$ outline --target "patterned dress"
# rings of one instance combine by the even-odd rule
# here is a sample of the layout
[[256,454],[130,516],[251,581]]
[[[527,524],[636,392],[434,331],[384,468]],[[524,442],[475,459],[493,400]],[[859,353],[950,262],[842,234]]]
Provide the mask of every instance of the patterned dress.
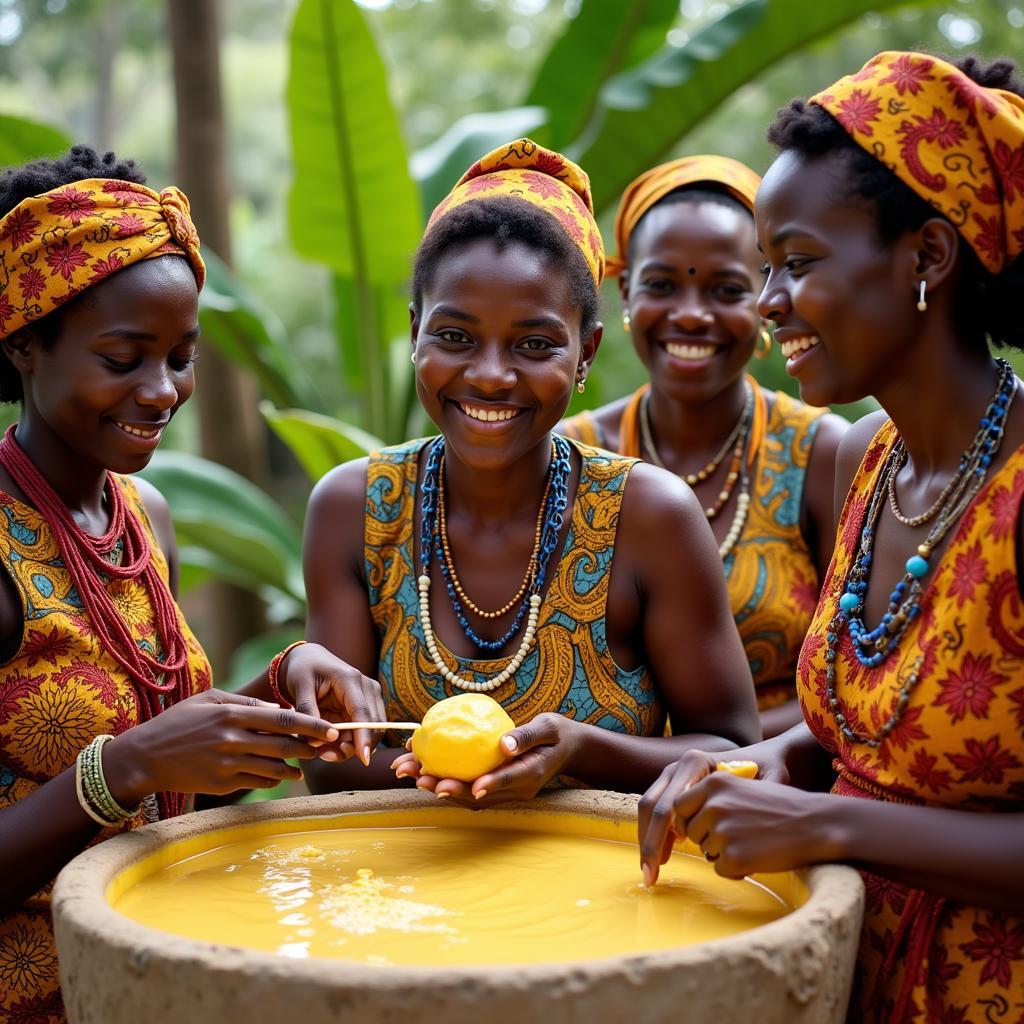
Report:
[[[760,711],[779,705],[795,697],[794,679],[798,654],[817,601],[819,580],[812,555],[800,528],[801,505],[809,456],[823,410],[812,408],[777,391],[765,416],[763,429],[756,431],[756,449],[751,479],[751,503],[740,539],[724,562],[731,608],[751,668]],[[625,455],[639,456],[639,432],[635,424],[641,396],[650,388],[646,384],[626,407],[620,429],[620,448]],[[593,415],[582,413],[563,424],[567,435],[600,447],[604,439]],[[749,376],[757,404],[767,405],[763,390]]]
[[[0,491],[0,556],[22,599],[25,629],[17,653],[0,668],[0,808],[11,806],[72,765],[80,751],[99,733],[120,734],[140,721],[135,688],[118,664],[96,641],[80,599],[61,560],[56,540],[40,513]],[[0,917],[0,1021],[60,1024],[65,1018],[59,989],[49,904],[52,885],[50,881],[16,910]],[[123,580],[107,583],[108,592],[143,650],[159,655],[152,607],[145,589],[135,581]],[[134,484],[128,478],[116,477],[129,507],[144,523],[157,569],[167,579],[167,565]],[[210,664],[178,613],[188,645],[194,693],[210,688]],[[155,813],[155,801],[148,801],[137,816],[116,829],[102,830],[96,841],[143,824]]]
[[[835,754],[837,794],[986,813],[1024,812],[1024,615],[1016,569],[1016,527],[1024,489],[1024,445],[987,482],[961,518],[952,541],[924,587],[919,617],[909,626],[898,650],[874,669],[860,666],[845,629],[836,658],[836,688],[842,712],[854,730],[874,734],[892,711],[900,683],[915,660],[923,657],[919,682],[897,726],[877,748],[845,741],[828,707],[825,686],[826,627],[836,611],[878,475],[898,436],[891,422],[882,427],[867,450],[842,512],[836,549],[815,616],[799,659],[798,690],[806,720],[819,742]],[[864,872],[867,900],[855,1000],[864,1021],[1017,1022],[1024,1020],[1024,920],[957,903]]]
[[[519,671],[491,693],[518,725],[543,712],[555,712],[600,727],[634,735],[661,735],[667,714],[645,666],[626,671],[615,664],[606,640],[605,611],[621,499],[633,460],[613,456],[576,444],[582,459],[582,470],[563,551],[552,572],[550,586],[541,609],[536,641]],[[427,441],[421,439],[375,453],[369,460],[365,525],[365,568],[372,616],[380,637],[379,676],[390,720],[419,720],[435,702],[458,692],[438,672],[426,648],[419,618],[416,582],[420,570],[413,538],[419,456]],[[507,661],[470,660],[452,655],[438,639],[438,647],[449,668],[468,678],[482,679],[497,673]]]

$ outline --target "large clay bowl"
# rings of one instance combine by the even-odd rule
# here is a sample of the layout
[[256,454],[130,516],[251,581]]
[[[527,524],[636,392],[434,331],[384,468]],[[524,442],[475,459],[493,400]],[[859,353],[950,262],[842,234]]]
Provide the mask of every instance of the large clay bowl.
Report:
[[[421,824],[425,815],[454,813],[426,793],[398,790],[300,798],[213,810],[155,824],[97,845],[73,860],[57,878],[53,906],[63,992],[71,1024],[337,1024],[342,1021],[405,1024],[522,1024],[536,1020],[549,1024],[676,1024],[683,1020],[753,1024],[838,1024],[844,1020],[862,914],[863,888],[856,871],[830,864],[795,874],[788,884],[807,898],[790,913],[769,924],[714,941],[646,954],[573,962],[450,968],[376,967],[337,959],[294,959],[170,935],[137,923],[112,909],[107,890],[120,873],[184,840],[256,821],[308,820],[311,827],[343,827],[345,814],[406,811]],[[544,814],[577,815],[613,823],[623,842],[635,842],[636,799],[620,794],[570,790],[511,807],[514,812],[544,821]],[[482,822],[487,813],[465,812],[465,823]]]

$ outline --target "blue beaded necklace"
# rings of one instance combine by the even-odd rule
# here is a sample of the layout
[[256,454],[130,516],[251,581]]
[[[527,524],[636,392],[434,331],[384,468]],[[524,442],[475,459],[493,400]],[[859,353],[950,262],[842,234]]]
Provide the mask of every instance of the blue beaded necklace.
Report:
[[482,650],[499,651],[517,634],[531,605],[531,597],[542,593],[551,556],[557,545],[568,503],[568,483],[571,470],[570,445],[562,436],[553,435],[552,456],[548,472],[550,477],[536,566],[530,585],[524,593],[510,627],[502,637],[492,641],[481,638],[469,623],[445,560],[437,515],[441,468],[445,452],[444,437],[439,437],[430,443],[425,463],[421,494],[420,564],[421,575],[428,576],[431,558],[436,555],[456,617],[467,639]]
[[[922,580],[931,569],[930,555],[971,502],[985,482],[988,470],[1002,443],[1009,409],[1017,386],[1012,367],[1004,360],[998,360],[999,378],[996,391],[987,408],[971,446],[962,454],[956,474],[930,511],[910,521],[897,512],[892,481],[907,458],[905,443],[899,438],[882,467],[861,531],[859,548],[847,575],[837,611],[829,623],[826,635],[826,695],[830,709],[846,740],[877,747],[899,721],[919,680],[923,657],[917,658],[902,680],[894,711],[876,734],[868,735],[853,731],[842,713],[836,693],[835,662],[842,630],[848,629],[856,659],[867,668],[877,668],[896,650],[910,625],[921,613]],[[886,494],[899,520],[912,526],[937,517],[924,542],[906,562],[904,575],[892,592],[886,612],[876,627],[868,629],[862,618],[864,596],[868,588],[875,532]]]

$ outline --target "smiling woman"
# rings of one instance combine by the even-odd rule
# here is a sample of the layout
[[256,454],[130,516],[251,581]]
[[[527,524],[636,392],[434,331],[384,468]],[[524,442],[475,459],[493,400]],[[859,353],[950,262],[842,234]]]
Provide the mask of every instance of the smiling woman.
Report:
[[[731,620],[713,537],[691,493],[669,473],[567,440],[554,432],[575,386],[582,387],[601,340],[597,293],[605,261],[584,172],[564,158],[521,138],[475,162],[434,213],[415,259],[410,329],[418,395],[442,434],[391,448],[333,470],[315,489],[307,518],[305,568],[310,611],[309,635],[382,685],[390,719],[419,720],[434,703],[461,690],[490,692],[519,726],[504,737],[505,764],[470,783],[421,775],[415,757],[398,746],[378,750],[370,770],[319,764],[309,780],[320,789],[395,785],[390,769],[439,795],[478,805],[531,797],[558,778],[635,792],[678,752],[707,741],[723,750],[758,732],[750,674]],[[669,712],[680,735],[662,736]]]
[[[186,197],[176,189],[151,190],[133,163],[76,146],[65,158],[7,170],[0,181],[0,400],[22,403],[20,420],[0,442],[0,862],[0,1019],[57,1024],[64,1020],[49,910],[51,880],[68,860],[96,839],[184,811],[189,795],[269,786],[301,774],[284,759],[315,757],[316,744],[338,736],[326,723],[272,705],[266,673],[248,686],[245,696],[212,692],[209,664],[175,604],[177,558],[168,504],[152,487],[125,476],[147,465],[170,419],[192,394],[198,334],[197,309],[204,268]],[[372,688],[351,680],[321,698],[325,707],[353,718],[374,717],[381,705]],[[298,690],[340,665],[327,652],[312,652],[293,678]]]
[[846,427],[842,420],[760,387],[744,370],[755,351],[766,356],[772,345],[755,305],[763,277],[751,212],[760,177],[738,161],[718,156],[691,156],[652,168],[634,181],[622,196],[615,226],[618,255],[609,260],[610,271],[617,274],[624,308],[623,322],[651,379],[636,394],[566,421],[563,429],[571,436],[673,470],[695,489],[718,541],[732,610],[754,678],[764,734],[776,735],[800,720],[795,693],[796,660],[830,555],[833,532],[833,473],[835,448]]

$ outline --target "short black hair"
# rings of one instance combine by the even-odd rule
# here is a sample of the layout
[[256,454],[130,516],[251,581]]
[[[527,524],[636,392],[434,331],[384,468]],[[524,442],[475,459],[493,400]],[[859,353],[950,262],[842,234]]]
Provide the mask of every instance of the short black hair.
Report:
[[[120,158],[110,151],[101,156],[93,148],[86,145],[75,145],[64,155],[56,159],[41,159],[5,169],[0,176],[0,216],[4,216],[24,200],[77,181],[92,178],[123,180],[145,185],[146,177],[133,160]],[[52,348],[60,334],[62,315],[77,299],[72,299],[61,307],[31,323],[29,327],[39,339],[44,349]],[[0,403],[19,403],[23,398],[20,374],[0,350]]]
[[512,196],[501,196],[480,199],[465,203],[444,214],[422,240],[415,255],[412,282],[413,305],[417,313],[421,312],[422,299],[444,254],[449,250],[480,239],[491,240],[499,251],[514,243],[524,244],[538,253],[551,268],[565,274],[569,282],[571,302],[581,311],[581,340],[588,339],[596,327],[600,306],[597,285],[583,254],[565,233],[552,216],[525,200]]
[[[918,230],[928,219],[943,215],[858,144],[823,107],[796,98],[778,112],[767,132],[767,139],[780,150],[792,151],[812,160],[833,152],[847,163],[848,198],[867,203],[874,211],[877,237],[886,246],[908,231]],[[984,346],[990,342],[997,346],[1024,349],[1024,318],[1020,314],[1020,296],[1024,290],[1024,261],[1019,256],[998,275],[988,271],[970,245],[961,245],[960,274],[954,301],[955,326],[959,335],[973,345]],[[1024,98],[1024,85],[1016,75],[1016,66],[1011,59],[1001,58],[986,63],[973,55],[952,63],[978,85],[1006,90]]]
[[665,206],[683,203],[713,203],[741,211],[753,220],[753,212],[722,185],[712,182],[696,182],[691,184],[684,185],[672,190],[656,202],[641,215],[630,234],[627,246],[626,260],[627,266],[632,263],[635,249],[634,241],[641,226],[652,210]]

